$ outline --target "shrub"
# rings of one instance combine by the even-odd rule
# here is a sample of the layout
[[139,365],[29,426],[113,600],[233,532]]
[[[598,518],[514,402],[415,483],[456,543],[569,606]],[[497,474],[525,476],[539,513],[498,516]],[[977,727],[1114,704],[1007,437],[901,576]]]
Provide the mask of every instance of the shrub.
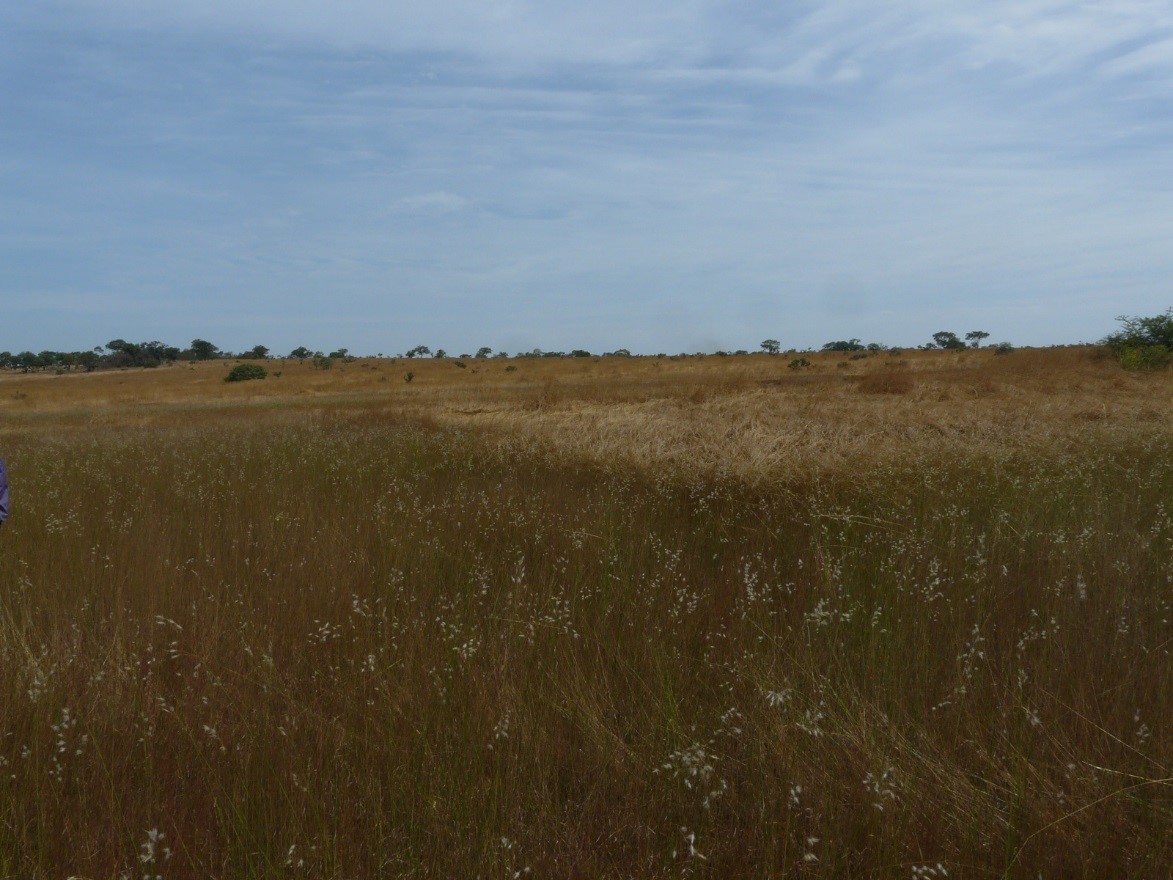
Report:
[[1009,342],[1000,342],[993,346],[993,348],[995,355],[1003,355],[1011,353],[1014,349],[1013,345]]
[[794,370],[809,368],[812,364],[805,358],[796,358],[789,362],[788,367],[789,369]]
[[254,363],[240,364],[233,368],[225,378],[225,382],[235,382],[259,379],[265,379],[267,375],[267,371],[262,365]]
[[1173,350],[1160,345],[1125,345],[1116,352],[1117,360],[1125,370],[1158,370],[1163,369],[1173,363]]
[[1122,367],[1132,370],[1146,370],[1163,369],[1173,362],[1173,307],[1160,315],[1148,317],[1120,316],[1121,330],[1105,338],[1103,342],[1111,347]]

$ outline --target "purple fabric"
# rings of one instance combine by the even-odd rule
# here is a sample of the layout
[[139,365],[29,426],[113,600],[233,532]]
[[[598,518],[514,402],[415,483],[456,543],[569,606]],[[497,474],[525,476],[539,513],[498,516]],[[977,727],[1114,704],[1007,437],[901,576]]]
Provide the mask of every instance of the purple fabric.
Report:
[[6,469],[3,460],[0,458],[0,523],[7,519],[9,514],[9,490]]

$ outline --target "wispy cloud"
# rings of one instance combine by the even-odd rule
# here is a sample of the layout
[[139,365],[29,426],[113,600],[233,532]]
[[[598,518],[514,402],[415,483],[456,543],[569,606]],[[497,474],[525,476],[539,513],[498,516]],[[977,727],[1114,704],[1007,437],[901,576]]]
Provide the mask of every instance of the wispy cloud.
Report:
[[[795,346],[845,334],[908,343],[947,324],[986,320],[997,335],[1042,342],[1099,336],[1117,312],[1165,307],[1173,225],[1173,8],[1164,2],[837,0],[822,3],[602,2],[596,4],[319,2],[53,0],[0,10],[0,245],[16,270],[0,281],[0,301],[62,291],[61,310],[79,291],[108,304],[108,334],[154,336],[219,316],[223,346],[308,344],[384,350],[430,340],[450,348],[500,343],[558,346],[680,348],[701,337],[739,348],[763,326]],[[26,311],[0,326],[0,347],[86,343],[46,338],[63,326]],[[338,340],[305,340],[324,295]],[[1043,325],[1030,316],[1069,303]],[[146,311],[126,308],[126,296],[152,303]]]

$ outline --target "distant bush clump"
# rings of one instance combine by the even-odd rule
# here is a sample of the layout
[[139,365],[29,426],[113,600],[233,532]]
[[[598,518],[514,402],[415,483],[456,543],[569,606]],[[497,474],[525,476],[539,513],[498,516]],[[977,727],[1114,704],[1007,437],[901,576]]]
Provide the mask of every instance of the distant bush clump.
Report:
[[792,370],[797,370],[811,367],[811,363],[805,358],[796,358],[788,363],[788,368]]
[[267,372],[265,368],[259,364],[253,363],[248,364],[240,364],[233,368],[225,378],[225,382],[235,382],[266,378]]
[[1105,338],[1103,342],[1110,346],[1121,366],[1130,370],[1155,370],[1167,368],[1173,361],[1173,307],[1162,314],[1149,317],[1120,316],[1121,330]]

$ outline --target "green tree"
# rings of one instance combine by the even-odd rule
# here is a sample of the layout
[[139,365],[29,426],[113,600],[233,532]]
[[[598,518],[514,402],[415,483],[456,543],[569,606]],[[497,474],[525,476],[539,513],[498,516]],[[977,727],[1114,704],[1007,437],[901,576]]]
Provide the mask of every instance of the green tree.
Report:
[[196,360],[207,360],[214,359],[220,356],[221,352],[219,347],[206,340],[196,338],[192,340],[190,348],[193,355]]
[[780,342],[775,339],[765,339],[760,344],[761,349],[768,354],[775,355],[779,353],[780,349]]
[[979,348],[982,340],[991,336],[988,332],[977,330],[966,333],[965,338],[972,348]]
[[935,346],[947,350],[954,350],[963,349],[967,347],[965,343],[955,333],[947,331],[941,331],[933,334],[933,338]]
[[289,357],[298,359],[300,362],[313,356],[313,352],[304,346],[299,346],[290,352]]
[[826,343],[822,347],[822,351],[837,352],[849,352],[862,351],[866,348],[858,338],[854,338],[847,340],[838,340]]
[[475,355],[475,357],[479,359],[483,359],[487,358],[491,356],[493,350],[489,346],[485,346],[478,349]]
[[1110,346],[1120,363],[1127,369],[1161,369],[1173,362],[1173,307],[1158,315],[1146,317],[1136,316],[1118,316],[1122,326],[1120,330],[1106,337],[1103,342]]

